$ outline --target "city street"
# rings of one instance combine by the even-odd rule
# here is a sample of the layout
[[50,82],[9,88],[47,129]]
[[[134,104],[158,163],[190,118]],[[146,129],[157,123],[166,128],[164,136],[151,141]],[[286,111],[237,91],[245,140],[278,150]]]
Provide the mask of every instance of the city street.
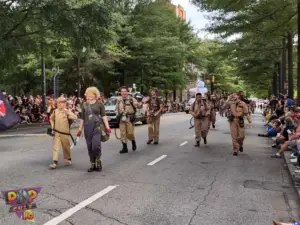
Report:
[[[138,148],[136,152],[131,152],[131,142],[129,146],[130,154],[120,155],[121,143],[115,138],[113,130],[111,140],[102,145],[103,151],[103,172],[88,173],[89,161],[85,140],[81,138],[79,144],[72,149],[73,166],[65,167],[61,153],[58,169],[49,171],[48,167],[52,160],[52,138],[43,136],[0,138],[0,177],[1,181],[0,190],[8,190],[18,188],[43,187],[36,201],[38,209],[34,209],[36,224],[57,225],[162,225],[271,225],[273,219],[289,222],[292,218],[299,219],[300,203],[282,159],[274,159],[270,157],[275,151],[270,147],[271,141],[265,138],[256,137],[258,133],[263,131],[263,117],[258,113],[252,116],[254,128],[248,130],[243,152],[237,157],[232,155],[232,146],[228,123],[226,118],[217,117],[216,129],[211,129],[208,138],[208,146],[194,147],[194,130],[189,130],[189,121],[191,116],[183,113],[163,115],[161,123],[161,139],[159,145],[147,145],[147,125],[136,125],[136,137]],[[5,204],[4,199],[0,199],[0,224],[7,225],[30,224],[21,220],[14,214],[8,212],[10,207]],[[43,133],[46,128],[40,128],[33,133]]]

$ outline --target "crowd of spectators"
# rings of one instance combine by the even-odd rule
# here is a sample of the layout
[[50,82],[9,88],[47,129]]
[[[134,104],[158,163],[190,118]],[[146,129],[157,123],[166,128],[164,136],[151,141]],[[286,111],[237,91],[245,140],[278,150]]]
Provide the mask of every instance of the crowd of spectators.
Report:
[[300,107],[296,107],[295,103],[292,99],[288,97],[284,99],[279,100],[274,97],[269,104],[264,107],[263,114],[266,119],[266,132],[262,134],[258,134],[258,136],[265,137],[271,137],[274,143],[271,147],[279,150],[275,154],[270,157],[275,158],[282,158],[284,151],[292,151],[292,154],[290,155],[290,159],[292,163],[295,167],[295,173],[300,175]]
[[[39,95],[35,96],[30,95],[26,96],[19,97],[21,96],[14,96],[10,95],[3,91],[3,94],[10,104],[15,112],[19,115],[22,121],[21,123],[28,123],[26,124],[36,123],[49,122],[49,117],[52,112],[56,107],[56,104],[52,96],[46,96],[46,111],[43,110],[42,96]],[[74,113],[79,116],[81,111],[81,106],[83,102],[83,98],[78,98],[75,96],[69,96],[62,94],[67,100],[67,107]]]

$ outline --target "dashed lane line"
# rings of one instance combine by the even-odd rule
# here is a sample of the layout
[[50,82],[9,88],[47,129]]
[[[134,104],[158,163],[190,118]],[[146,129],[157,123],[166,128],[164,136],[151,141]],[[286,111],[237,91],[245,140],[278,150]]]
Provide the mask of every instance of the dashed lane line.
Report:
[[60,215],[52,219],[44,224],[45,225],[56,225],[60,223],[68,218],[74,214],[78,211],[100,198],[102,197],[111,191],[115,189],[119,185],[115,185],[113,186],[109,186],[101,191],[97,193],[89,198],[81,202]]
[[187,144],[188,142],[189,141],[185,141],[179,145],[181,146],[181,147]]
[[152,166],[166,157],[167,157],[167,155],[163,155],[158,158],[147,164],[148,166]]

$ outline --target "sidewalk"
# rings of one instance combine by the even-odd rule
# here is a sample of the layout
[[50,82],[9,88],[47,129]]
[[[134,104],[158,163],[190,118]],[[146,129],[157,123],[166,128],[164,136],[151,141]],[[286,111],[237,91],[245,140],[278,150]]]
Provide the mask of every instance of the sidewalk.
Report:
[[291,163],[290,158],[291,153],[290,151],[286,151],[285,153],[284,151],[284,159],[286,163],[286,165],[291,176],[291,178],[295,187],[296,190],[299,196],[300,199],[300,176],[295,174],[294,170],[296,169],[294,165]]

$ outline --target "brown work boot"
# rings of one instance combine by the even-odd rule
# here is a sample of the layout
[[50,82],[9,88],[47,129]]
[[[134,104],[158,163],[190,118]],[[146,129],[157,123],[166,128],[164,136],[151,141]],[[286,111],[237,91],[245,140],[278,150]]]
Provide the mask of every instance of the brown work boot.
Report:
[[53,161],[53,163],[49,165],[50,169],[56,169],[57,167],[57,161]]
[[148,139],[147,144],[151,144],[153,141],[154,140],[149,140]]
[[71,159],[65,159],[65,163],[67,167],[68,166],[72,165],[72,163]]

